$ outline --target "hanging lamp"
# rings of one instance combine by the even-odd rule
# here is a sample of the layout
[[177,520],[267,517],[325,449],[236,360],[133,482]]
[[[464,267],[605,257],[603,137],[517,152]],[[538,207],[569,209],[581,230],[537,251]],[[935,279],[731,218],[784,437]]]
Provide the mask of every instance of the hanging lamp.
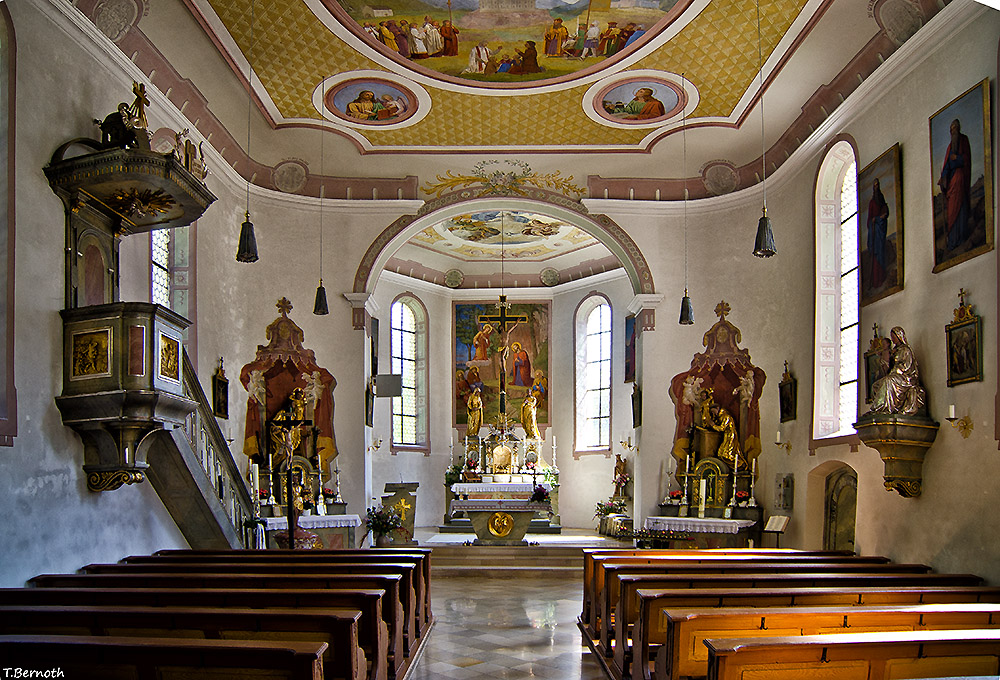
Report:
[[[325,186],[322,178],[325,178],[325,160],[324,156],[325,136],[322,126],[320,127],[321,141],[321,163],[320,170],[321,182],[319,195],[320,199],[319,214],[319,257],[320,271],[319,284],[316,292],[313,313],[316,315],[325,315],[329,314],[329,310],[326,293],[323,283],[322,275],[323,269],[323,206],[325,194]],[[325,96],[326,88],[326,77],[324,77],[322,90]]]
[[[683,227],[684,241],[684,294],[682,298],[679,319],[679,325],[692,325],[694,321],[693,305],[688,294],[688,271],[687,248],[687,207],[688,195],[686,165],[686,107],[685,105],[682,123],[683,154],[682,169],[684,180],[684,199]],[[686,76],[682,74],[685,93],[686,91]]]
[[251,127],[253,58],[254,36],[254,7],[253,0],[251,0],[250,9],[250,38],[248,52],[248,70],[247,74],[248,90],[247,123],[247,143],[246,152],[248,164],[248,171],[246,190],[246,204],[245,221],[242,222],[236,257],[237,262],[249,263],[256,262],[259,258],[253,224],[250,220],[250,190],[252,161],[251,156]]
[[758,222],[753,255],[762,258],[772,257],[776,252],[775,243],[770,219],[767,215],[766,202],[766,166],[764,120],[764,88],[761,41],[760,6],[759,0],[757,0],[756,7],[757,18],[758,58],[760,85],[761,131],[762,161],[762,188],[763,192],[762,215]]

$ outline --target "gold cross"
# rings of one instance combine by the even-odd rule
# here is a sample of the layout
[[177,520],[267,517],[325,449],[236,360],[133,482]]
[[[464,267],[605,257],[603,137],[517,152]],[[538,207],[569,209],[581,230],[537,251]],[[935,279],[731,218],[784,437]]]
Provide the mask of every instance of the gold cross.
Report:
[[959,294],[960,300],[960,305],[964,307],[964,306],[966,306],[965,296],[969,293],[964,288],[960,288]]
[[406,502],[405,498],[400,498],[397,502],[393,507],[396,508],[400,515],[400,519],[405,522],[406,520],[406,512],[408,509],[412,509],[412,505]]
[[498,324],[498,330],[502,335],[508,330],[507,323],[511,328],[519,323],[525,323],[529,320],[526,314],[512,314],[508,313],[511,304],[507,302],[506,295],[500,295],[498,305],[499,313],[495,314],[484,314],[477,317],[480,324],[493,322]]
[[292,304],[286,297],[282,297],[276,304],[276,306],[283,315],[287,315],[293,308]]

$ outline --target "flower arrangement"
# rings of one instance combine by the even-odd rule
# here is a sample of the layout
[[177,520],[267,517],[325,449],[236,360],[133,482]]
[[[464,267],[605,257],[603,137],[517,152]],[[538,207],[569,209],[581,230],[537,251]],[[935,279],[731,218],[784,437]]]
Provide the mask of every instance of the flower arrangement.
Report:
[[735,494],[735,498],[737,503],[742,504],[748,501],[750,497],[749,492],[744,490],[738,490]]
[[402,520],[395,508],[391,506],[380,505],[368,508],[365,521],[366,529],[366,534],[362,537],[362,541],[370,534],[376,539],[381,536],[387,536],[392,533],[396,532],[400,532],[407,538],[409,538],[409,532],[404,528]]
[[540,484],[534,487],[533,493],[530,499],[531,502],[536,502],[545,503],[550,502],[550,492],[543,486]]
[[445,471],[444,480],[445,485],[450,488],[453,484],[460,482],[462,477],[462,466],[460,465],[454,464]]
[[523,467],[525,472],[533,472],[536,468],[536,461],[527,461]]
[[479,462],[478,458],[470,457],[466,461],[465,469],[469,472],[477,472],[479,469]]
[[680,489],[676,489],[669,492],[667,498],[667,502],[674,504],[678,504],[681,502],[683,495],[683,491]]
[[595,512],[594,518],[606,517],[612,514],[620,514],[625,512],[625,502],[621,500],[616,501],[612,500],[597,502]]

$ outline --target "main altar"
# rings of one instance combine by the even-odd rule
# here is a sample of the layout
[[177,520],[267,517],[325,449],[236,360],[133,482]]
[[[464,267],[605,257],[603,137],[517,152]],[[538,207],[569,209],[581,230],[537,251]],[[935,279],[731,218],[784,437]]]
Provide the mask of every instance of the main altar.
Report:
[[699,547],[732,547],[761,542],[762,508],[754,501],[758,458],[761,451],[759,399],[766,379],[766,372],[752,364],[749,351],[740,347],[741,331],[727,319],[732,307],[723,300],[714,310],[719,319],[703,336],[704,352],[694,355],[689,370],[674,376],[668,392],[674,404],[677,424],[672,451],[676,464],[672,490],[660,505],[661,516],[647,518],[645,529],[652,531],[680,531],[690,533]]

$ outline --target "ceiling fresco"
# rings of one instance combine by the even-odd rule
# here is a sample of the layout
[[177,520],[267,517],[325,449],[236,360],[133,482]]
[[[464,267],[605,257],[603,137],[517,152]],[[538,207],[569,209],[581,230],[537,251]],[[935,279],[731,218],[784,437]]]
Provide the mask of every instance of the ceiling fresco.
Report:
[[[404,20],[448,22],[448,9],[416,0],[388,0],[374,5],[292,0],[255,4],[251,31],[251,0],[190,0],[238,73],[253,63],[254,88],[274,125],[322,123],[341,128],[364,150],[462,150],[506,148],[553,150],[594,147],[612,150],[645,150],[664,130],[679,123],[684,112],[701,123],[734,126],[752,99],[758,60],[755,1],[662,0],[656,8],[642,6],[653,0],[603,0],[609,8],[593,11],[599,0],[593,0],[590,18],[605,36],[603,55],[578,58],[565,48],[561,54],[544,36],[557,24],[575,31],[577,17],[586,25],[586,5],[568,5],[558,0],[533,0],[536,7],[525,15],[546,14],[545,22],[501,25],[501,18],[516,19],[519,12],[493,11],[493,20],[474,30],[462,29],[462,22],[485,11],[470,8],[477,0],[452,1],[451,15],[458,30],[457,55],[421,58],[404,57],[366,31],[364,24]],[[384,112],[384,119],[344,121],[346,112],[329,93],[331,87],[359,79],[352,87],[359,92],[374,74],[397,83],[397,89],[414,95],[394,98],[409,105],[409,118]],[[762,0],[761,5],[761,45],[763,60],[777,59],[825,3],[806,0]],[[633,121],[625,111],[609,112],[592,90],[613,91],[618,84],[622,107],[638,107],[637,86],[628,89],[636,71],[658,73],[660,91],[666,96],[655,116]],[[477,78],[484,74],[462,73],[480,42],[485,42],[491,59],[525,50],[527,40],[534,41],[539,72],[528,74],[495,73],[496,82]],[[622,21],[626,32],[648,28],[629,45],[633,32],[618,45]],[[483,4],[524,0],[481,0]],[[391,11],[384,18],[364,15]]]

